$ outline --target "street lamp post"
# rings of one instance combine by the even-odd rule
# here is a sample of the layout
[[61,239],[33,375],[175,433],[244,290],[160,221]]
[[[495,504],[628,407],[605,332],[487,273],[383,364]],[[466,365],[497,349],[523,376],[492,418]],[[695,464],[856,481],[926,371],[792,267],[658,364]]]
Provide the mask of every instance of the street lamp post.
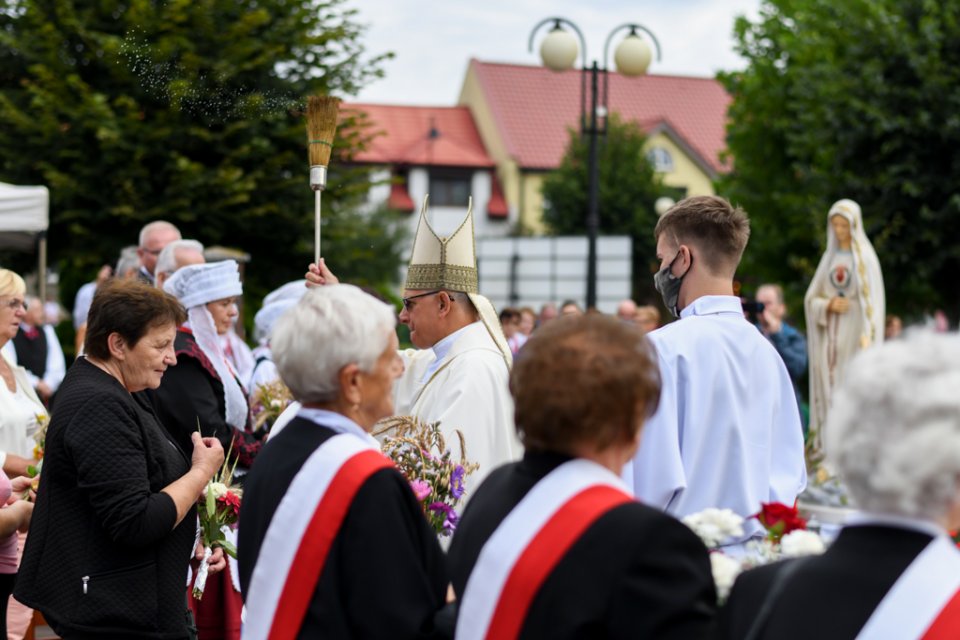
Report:
[[[617,47],[614,56],[618,71],[625,76],[633,77],[645,74],[652,58],[651,49],[636,31],[644,31],[655,44],[658,62],[660,58],[660,46],[653,33],[642,25],[629,23],[618,26],[607,37],[603,53],[603,67],[595,60],[588,68],[587,61],[586,42],[580,29],[570,20],[560,17],[552,17],[543,20],[535,26],[530,35],[528,47],[532,52],[536,34],[545,25],[552,22],[553,27],[541,43],[540,52],[544,65],[554,71],[564,71],[572,68],[577,56],[579,38],[579,48],[582,55],[581,72],[580,127],[582,136],[589,136],[588,174],[589,178],[588,209],[586,219],[588,250],[586,308],[595,308],[597,300],[597,238],[599,231],[599,179],[598,138],[606,133],[607,103],[609,84],[607,63],[610,43],[614,35],[623,30],[629,29],[629,33]],[[586,108],[586,86],[588,73],[590,84],[590,108],[588,119]],[[562,27],[569,26],[576,33],[577,39]]]

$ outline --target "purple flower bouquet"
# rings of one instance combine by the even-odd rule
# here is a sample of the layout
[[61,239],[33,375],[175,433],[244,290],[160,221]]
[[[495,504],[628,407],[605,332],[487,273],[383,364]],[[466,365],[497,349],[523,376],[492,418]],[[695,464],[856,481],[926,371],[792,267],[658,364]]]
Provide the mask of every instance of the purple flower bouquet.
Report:
[[450,536],[456,528],[459,518],[456,508],[464,496],[464,479],[479,466],[467,461],[463,434],[458,430],[453,430],[459,441],[461,454],[459,462],[453,459],[453,454],[447,447],[438,422],[428,424],[409,416],[398,416],[383,422],[375,434],[380,435],[390,432],[382,441],[383,452],[391,458],[408,480],[415,496],[420,503],[426,517],[439,537]]

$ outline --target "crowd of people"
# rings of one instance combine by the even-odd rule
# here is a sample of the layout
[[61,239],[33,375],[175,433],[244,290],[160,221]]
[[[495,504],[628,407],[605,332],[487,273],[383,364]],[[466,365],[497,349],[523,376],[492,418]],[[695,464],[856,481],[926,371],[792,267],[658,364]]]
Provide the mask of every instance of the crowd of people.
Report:
[[[794,504],[808,482],[798,382],[808,364],[805,337],[786,321],[782,288],[764,284],[748,320],[733,279],[751,234],[746,214],[720,197],[692,197],[675,204],[656,224],[656,287],[674,321],[663,325],[658,309],[623,301],[614,316],[584,310],[574,301],[499,311],[479,293],[471,213],[449,238],[436,235],[422,210],[399,310],[339,278],[324,259],[269,294],[255,317],[255,350],[233,331],[243,287],[236,261],[206,262],[203,245],[166,222],[149,223],[110,276],[105,270],[78,294],[73,319],[83,339],[70,366],[38,345],[57,341],[46,332],[21,277],[0,268],[0,345],[2,349],[0,396],[0,604],[37,609],[63,638],[680,638],[957,638],[960,627],[960,555],[946,534],[960,525],[960,340],[917,333],[854,357],[832,397],[825,447],[860,512],[822,557],[780,563],[746,572],[720,607],[707,547],[680,519],[708,508],[727,508],[746,518],[741,536],[728,540],[724,552],[737,555],[766,534],[752,515],[765,503]],[[438,541],[411,482],[381,453],[379,438],[395,415],[437,424],[449,444],[463,436],[465,458],[480,466],[462,481],[464,509],[451,515],[453,539]],[[202,601],[189,594],[205,546],[197,541],[197,499],[231,452],[244,491],[238,530],[227,534],[238,560],[214,550]],[[268,429],[256,429],[250,413],[258,389],[281,381],[294,401]],[[396,323],[407,325],[413,349],[401,349]],[[13,627],[26,618],[12,611],[0,617]],[[38,485],[30,476],[42,456]]]

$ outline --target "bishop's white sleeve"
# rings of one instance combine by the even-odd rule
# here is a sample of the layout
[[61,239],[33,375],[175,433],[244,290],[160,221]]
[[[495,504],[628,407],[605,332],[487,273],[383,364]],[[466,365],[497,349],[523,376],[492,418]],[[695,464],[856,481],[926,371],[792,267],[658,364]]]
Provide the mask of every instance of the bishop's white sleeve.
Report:
[[64,378],[66,368],[64,355],[54,328],[50,325],[44,325],[43,328],[47,343],[47,355],[45,372],[43,380],[50,388],[52,392],[56,392],[61,383]]
[[477,486],[488,473],[500,465],[522,458],[523,449],[515,430],[513,420],[513,403],[508,388],[506,369],[500,356],[483,353],[472,358],[469,366],[451,366],[450,376],[443,381],[443,404],[439,412],[431,412],[431,420],[439,420],[446,443],[454,452],[456,458],[459,454],[459,445],[454,429],[458,429],[465,435],[467,460],[479,464],[479,468],[468,478],[467,489]]
[[669,365],[663,358],[658,356],[662,385],[660,400],[657,411],[642,427],[639,449],[633,460],[632,473],[635,496],[643,503],[664,510],[687,486],[681,454],[681,420],[683,409],[678,399],[684,397],[682,387],[686,384],[675,367]]

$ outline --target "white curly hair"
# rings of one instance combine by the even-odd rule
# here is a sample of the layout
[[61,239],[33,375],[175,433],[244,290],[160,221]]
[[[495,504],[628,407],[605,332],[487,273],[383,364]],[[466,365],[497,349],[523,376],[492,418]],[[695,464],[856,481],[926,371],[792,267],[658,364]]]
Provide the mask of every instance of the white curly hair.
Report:
[[396,325],[396,312],[392,307],[352,285],[336,284],[314,288],[306,293],[294,307],[284,313],[277,321],[269,338],[274,362],[281,377],[297,400],[303,402],[327,402],[335,399],[339,390],[338,372],[346,365],[356,363],[362,371],[370,372],[387,347]]
[[865,351],[852,361],[843,383],[834,396],[825,434],[825,446],[828,458],[840,473],[859,510],[935,520],[945,515],[958,500],[960,484],[960,336],[939,335],[926,331],[912,331],[902,340],[891,341]]

